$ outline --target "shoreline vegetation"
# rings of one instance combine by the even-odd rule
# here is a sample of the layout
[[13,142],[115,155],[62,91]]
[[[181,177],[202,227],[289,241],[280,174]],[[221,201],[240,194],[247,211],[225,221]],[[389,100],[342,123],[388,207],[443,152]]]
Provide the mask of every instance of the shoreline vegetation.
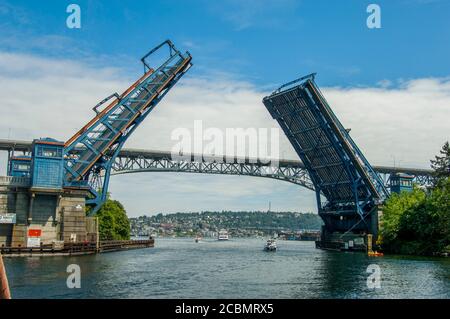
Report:
[[99,234],[100,240],[130,240],[130,223],[125,209],[123,205],[117,200],[112,200],[109,195],[107,200],[97,213],[95,217],[98,217],[99,227]]
[[[232,237],[251,237],[266,236],[275,232],[282,231],[288,232],[313,231],[320,229],[322,222],[317,214],[310,213],[258,211],[251,212],[241,211],[236,212],[228,211],[217,212],[185,213],[159,214],[151,216],[143,216],[132,218],[127,218],[125,209],[120,202],[109,199],[97,214],[99,218],[99,231],[101,240],[129,240],[131,234],[138,236],[143,233],[149,235],[153,233],[161,237],[192,237],[200,234],[207,237],[212,237],[211,233],[223,228],[228,229]],[[426,188],[421,188],[414,186],[412,191],[404,191],[399,194],[393,193],[384,205],[380,226],[380,234],[377,244],[386,254],[428,256],[450,256],[450,147],[447,141],[431,164],[434,180],[433,185]]]
[[159,237],[194,237],[198,235],[205,237],[214,237],[217,232],[221,229],[227,229],[231,237],[252,237],[272,235],[275,233],[286,232],[296,233],[302,231],[319,231],[322,224],[322,220],[317,214],[309,213],[285,212],[249,211],[205,211],[203,212],[194,212],[163,214],[130,218],[131,232],[135,235],[144,234],[146,235],[155,234]]
[[439,256],[450,256],[450,144],[446,142],[439,153],[431,163],[434,180],[433,185],[427,188],[420,188],[415,185],[411,192],[404,191],[399,194],[393,194],[385,203],[381,220],[380,237],[377,243],[386,253],[410,255]]

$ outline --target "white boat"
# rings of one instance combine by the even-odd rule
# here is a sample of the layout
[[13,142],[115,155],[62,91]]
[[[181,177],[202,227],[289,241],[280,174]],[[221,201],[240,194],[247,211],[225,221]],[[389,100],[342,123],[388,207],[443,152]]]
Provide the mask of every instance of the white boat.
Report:
[[220,241],[224,241],[229,240],[229,235],[227,230],[223,229],[221,229],[218,233],[218,240]]
[[195,242],[198,243],[202,240],[202,237],[198,235],[195,237]]
[[276,241],[275,239],[269,239],[266,243],[264,247],[264,250],[267,251],[275,251],[277,250],[277,246]]

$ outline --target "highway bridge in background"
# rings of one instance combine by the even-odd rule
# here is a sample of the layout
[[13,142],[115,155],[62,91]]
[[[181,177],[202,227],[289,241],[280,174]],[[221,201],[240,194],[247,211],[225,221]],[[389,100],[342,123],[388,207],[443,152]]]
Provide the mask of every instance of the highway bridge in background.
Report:
[[[252,158],[215,156],[194,154],[178,154],[174,157],[170,152],[164,151],[124,148],[119,153],[112,166],[112,175],[148,172],[177,172],[234,175],[244,175],[249,176],[271,178],[289,182],[314,190],[314,186],[303,163],[298,160],[286,160],[282,159],[274,162]],[[432,170],[402,167],[380,166],[373,166],[374,170],[378,173],[388,188],[390,184],[390,177],[395,174],[405,174],[414,176],[414,182],[421,186],[427,186],[431,184],[432,178]],[[15,155],[30,155],[32,142],[30,141],[0,139],[0,151],[8,152],[8,157]]]

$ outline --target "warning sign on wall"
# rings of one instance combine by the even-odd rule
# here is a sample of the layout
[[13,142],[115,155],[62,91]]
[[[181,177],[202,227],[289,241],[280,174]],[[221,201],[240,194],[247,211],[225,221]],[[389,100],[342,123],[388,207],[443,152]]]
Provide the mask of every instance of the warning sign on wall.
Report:
[[28,229],[28,236],[27,243],[27,247],[40,247],[41,243],[41,238],[42,230],[40,229]]
[[41,229],[29,229],[28,232],[28,237],[40,237],[42,232]]

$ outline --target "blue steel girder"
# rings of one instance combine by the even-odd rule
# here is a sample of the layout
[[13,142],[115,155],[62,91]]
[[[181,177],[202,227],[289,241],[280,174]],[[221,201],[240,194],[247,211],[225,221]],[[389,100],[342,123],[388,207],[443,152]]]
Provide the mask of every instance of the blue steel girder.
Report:
[[369,180],[375,188],[380,197],[381,201],[388,197],[388,192],[381,178],[370,164],[354,141],[347,130],[343,127],[342,123],[338,120],[335,114],[331,109],[327,101],[318,87],[314,85],[318,95],[321,101],[324,105],[329,111],[329,114],[337,126],[337,128],[341,134],[345,137],[344,141],[348,143],[348,146],[357,159],[362,165],[366,173],[368,174]]
[[[388,193],[381,179],[375,172],[335,115],[324,98],[314,81],[314,74],[284,85],[270,95],[262,99],[264,104],[274,119],[276,119],[283,130],[307,169],[316,189],[316,196],[319,213],[347,211],[352,206],[355,213],[359,215],[361,220],[365,223],[367,214],[371,212],[375,206],[387,197]],[[320,193],[327,199],[322,203]]]
[[[187,52],[183,54],[177,50],[171,42],[167,40],[153,49],[141,59],[144,65],[145,74],[121,95],[113,94],[102,101],[93,108],[96,114],[94,118],[70,139],[66,142],[64,151],[65,159],[65,186],[84,186],[89,187],[93,196],[88,202],[98,207],[93,212],[97,209],[106,198],[112,163],[122,148],[125,142],[138,126],[185,73],[191,66],[191,55]],[[167,45],[170,50],[170,54],[164,62],[155,70],[149,67],[148,58],[159,49]],[[115,100],[101,111],[97,109],[114,96]]]
[[[167,152],[123,149],[116,158],[112,166],[111,175],[117,175],[134,173],[155,172],[167,172],[211,174],[238,175],[271,178],[292,183],[306,188],[315,191],[314,185],[304,164],[300,161],[288,160],[283,160],[277,161],[277,166],[272,163],[267,164],[256,160],[252,161],[243,158],[239,158],[232,162],[227,163],[223,157],[214,158],[209,156],[193,155],[187,160],[182,160],[172,157],[171,153]],[[421,187],[426,187],[432,184],[431,170],[415,169],[405,169],[385,167],[373,167],[387,188],[390,186],[390,176],[400,171],[408,172],[408,175],[414,176],[414,182]]]
[[[421,187],[427,187],[433,185],[433,177],[431,169],[410,168],[400,167],[373,166],[373,168],[385,186],[385,188],[389,188],[390,184],[390,179],[392,175],[401,173],[409,175],[414,177],[413,183]],[[153,161],[159,158],[171,159],[171,153],[158,151],[147,150],[125,149],[120,150],[118,155],[115,160],[113,167],[125,170],[127,163],[131,163],[136,160],[140,159],[142,160]],[[7,151],[9,157],[18,156],[31,156],[31,141],[5,140],[0,139],[0,151]],[[298,160],[286,160],[280,159],[278,167],[281,169],[287,169],[291,168],[300,172],[302,171],[308,174],[303,163]],[[202,157],[204,162],[208,162],[212,161],[210,156],[192,155],[191,158],[198,158]],[[143,166],[135,165],[127,167],[131,170],[136,171],[141,168],[145,168],[145,163]],[[238,158],[237,162],[248,162],[248,160]],[[255,165],[262,165],[259,160]],[[113,171],[116,173],[119,171]]]
[[[102,191],[99,196],[97,195],[92,199],[87,201],[88,204],[93,204],[99,207],[102,203],[106,201],[109,185],[109,181],[113,164],[122,149],[124,144],[138,126],[148,115],[164,96],[169,92],[170,88],[174,86],[182,76],[182,74],[172,81],[170,85],[163,93],[159,95],[157,99],[152,102],[152,106],[146,109],[144,112],[127,131],[127,132],[122,135],[118,141],[115,148],[113,150],[112,155],[104,155],[104,160],[106,163],[106,165],[101,164],[99,168],[104,168],[104,174],[93,174],[93,179],[95,179],[99,184]],[[95,186],[94,182],[91,184]],[[96,212],[93,210],[92,214]],[[95,172],[97,170],[92,170]]]
[[207,161],[197,161],[174,159],[168,153],[168,156],[151,158],[142,156],[122,157],[117,157],[112,167],[112,175],[146,172],[171,172],[194,173],[249,176],[270,178],[288,182],[299,185],[314,191],[314,185],[310,179],[307,171],[302,167],[294,165],[278,166],[274,166],[258,163],[240,162],[242,163],[234,162],[229,163],[225,162]]

